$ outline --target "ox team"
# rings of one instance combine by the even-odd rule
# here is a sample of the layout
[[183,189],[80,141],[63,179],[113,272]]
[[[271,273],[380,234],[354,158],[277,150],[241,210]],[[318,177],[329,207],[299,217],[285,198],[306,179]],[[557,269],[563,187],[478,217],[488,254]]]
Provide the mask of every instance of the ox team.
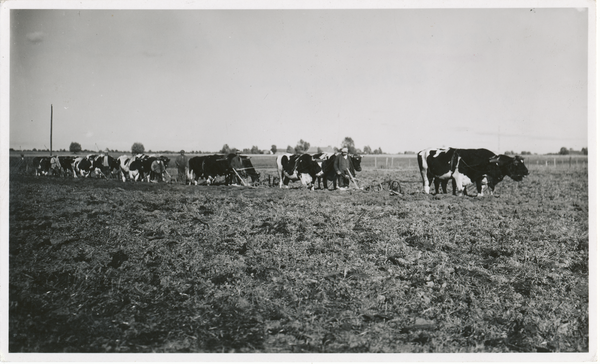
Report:
[[[429,148],[421,151],[416,155],[425,193],[429,194],[432,183],[437,194],[441,185],[443,193],[447,193],[447,184],[450,179],[453,183],[453,194],[466,194],[466,186],[474,183],[480,197],[487,186],[493,194],[496,185],[506,176],[516,181],[520,181],[529,174],[522,157],[518,156],[497,155],[486,149]],[[92,154],[84,157],[63,156],[59,157],[34,157],[33,164],[37,175],[45,175],[54,170],[61,170],[74,176],[88,177],[91,171],[104,176],[103,170],[113,173],[118,172],[123,181],[160,180],[166,172],[169,157],[140,154],[131,157],[126,155],[116,158],[102,154]],[[361,171],[361,155],[349,154],[345,147],[339,153],[295,154],[289,153],[277,156],[276,161],[280,188],[288,187],[290,181],[300,181],[303,186],[313,189],[317,187],[328,189],[328,182],[332,182],[333,188],[343,190],[348,188],[349,179],[355,177],[357,172]],[[227,155],[210,155],[193,157],[187,160],[187,178],[190,183],[198,184],[198,179],[203,177],[210,186],[219,176],[224,176],[227,184],[236,183],[249,176],[253,182],[259,181],[260,175],[253,167],[249,157],[231,153]]]

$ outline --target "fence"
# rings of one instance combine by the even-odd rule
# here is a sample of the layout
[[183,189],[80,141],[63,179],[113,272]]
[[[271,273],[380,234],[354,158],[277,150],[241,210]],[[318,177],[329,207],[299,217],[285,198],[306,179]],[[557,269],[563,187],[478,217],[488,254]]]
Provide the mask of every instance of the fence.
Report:
[[[588,164],[588,157],[584,155],[561,156],[557,155],[529,155],[523,157],[528,168],[532,167],[547,168],[587,168]],[[367,155],[363,156],[361,166],[365,169],[418,169],[417,155]]]

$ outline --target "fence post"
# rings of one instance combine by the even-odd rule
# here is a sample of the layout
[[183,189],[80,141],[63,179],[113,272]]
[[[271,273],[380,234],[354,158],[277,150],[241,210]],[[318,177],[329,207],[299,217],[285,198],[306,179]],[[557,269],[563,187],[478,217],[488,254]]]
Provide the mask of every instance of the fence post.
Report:
[[386,157],[386,162],[385,167],[387,170],[388,166],[388,157]]
[[554,166],[556,169],[556,158],[554,158]]
[[375,156],[375,169],[377,169],[377,156]]

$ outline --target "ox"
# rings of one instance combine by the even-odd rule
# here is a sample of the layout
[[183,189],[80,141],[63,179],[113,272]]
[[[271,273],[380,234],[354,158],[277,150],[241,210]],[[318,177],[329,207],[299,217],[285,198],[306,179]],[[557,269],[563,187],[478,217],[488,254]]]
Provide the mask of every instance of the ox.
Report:
[[300,180],[303,186],[308,187],[314,190],[314,183],[316,178],[322,176],[323,172],[318,160],[315,160],[311,155],[307,154],[297,155],[299,154],[284,154],[277,157],[277,164],[279,183],[281,189],[284,185],[287,189],[289,181],[296,181]]
[[487,184],[492,194],[496,186],[506,175],[516,181],[520,181],[529,173],[524,163],[523,158],[519,156],[511,157],[504,155],[498,155],[486,149],[463,149],[446,148],[442,149],[427,149],[418,153],[418,162],[421,175],[423,180],[424,192],[429,194],[429,188],[432,180],[435,184],[435,194],[439,192],[440,182],[445,193],[448,179],[453,179],[453,194],[462,193],[466,194],[466,186],[475,182],[478,196],[483,196],[484,189]]

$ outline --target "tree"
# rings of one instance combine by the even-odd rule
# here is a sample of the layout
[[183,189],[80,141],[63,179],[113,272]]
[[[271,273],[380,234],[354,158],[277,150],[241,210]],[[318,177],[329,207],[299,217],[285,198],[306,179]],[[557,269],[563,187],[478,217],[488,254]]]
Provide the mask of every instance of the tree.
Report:
[[559,155],[567,155],[569,154],[569,150],[565,147],[561,147],[560,152],[559,150]]
[[587,147],[583,147],[581,151],[583,155],[588,155],[588,149]]
[[250,153],[253,154],[261,154],[261,152],[259,148],[257,147],[259,146],[252,146]]
[[286,150],[287,153],[294,153],[294,150],[289,144]]
[[145,152],[145,149],[143,144],[138,142],[135,142],[132,146],[131,148],[132,154],[140,154]]
[[72,142],[69,147],[69,151],[73,153],[77,153],[82,151],[82,148],[80,144],[76,142]]
[[302,140],[303,139],[301,139],[295,148],[295,152],[298,154],[300,154],[306,152],[310,147],[310,143]]
[[277,151],[277,147],[276,145],[272,145],[270,150],[271,150],[274,155]]
[[352,138],[350,137],[345,137],[341,144],[341,148],[345,148],[344,147],[348,148],[348,152],[351,154],[355,154],[356,153],[355,144]]
[[365,154],[372,154],[372,150],[370,146],[369,147],[368,145],[364,147],[363,150]]
[[229,154],[231,151],[230,146],[229,148],[228,144],[224,144],[220,151],[220,153],[225,154]]
[[317,147],[317,153],[322,153],[323,152],[321,148],[319,147]]

